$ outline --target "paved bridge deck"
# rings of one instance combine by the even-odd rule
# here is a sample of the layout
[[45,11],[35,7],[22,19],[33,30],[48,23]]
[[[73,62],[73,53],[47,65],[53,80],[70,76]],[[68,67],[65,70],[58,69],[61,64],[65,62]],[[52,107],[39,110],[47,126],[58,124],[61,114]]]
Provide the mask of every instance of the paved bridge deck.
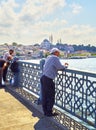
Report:
[[0,130],[61,130],[61,128],[58,128],[54,123],[53,124],[51,120],[49,120],[49,117],[46,117],[41,113],[33,107],[32,106],[29,110],[28,107],[21,102],[9,92],[5,89],[3,88],[1,89],[0,90]]

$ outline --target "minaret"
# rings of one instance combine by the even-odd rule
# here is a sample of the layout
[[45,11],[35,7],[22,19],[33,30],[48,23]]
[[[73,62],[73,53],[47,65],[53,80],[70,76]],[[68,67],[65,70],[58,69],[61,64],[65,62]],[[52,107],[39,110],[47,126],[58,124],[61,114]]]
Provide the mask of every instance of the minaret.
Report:
[[51,43],[53,43],[53,37],[52,33],[49,37],[50,44]]

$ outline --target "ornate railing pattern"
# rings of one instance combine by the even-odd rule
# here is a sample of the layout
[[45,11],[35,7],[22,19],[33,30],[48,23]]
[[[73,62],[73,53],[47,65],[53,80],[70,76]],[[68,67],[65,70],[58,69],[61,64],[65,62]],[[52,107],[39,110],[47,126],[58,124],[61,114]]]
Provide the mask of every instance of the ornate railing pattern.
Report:
[[[55,105],[61,109],[62,112],[63,110],[69,113],[75,117],[78,118],[87,123],[91,126],[95,126],[93,127],[96,128],[96,74],[94,73],[82,72],[82,71],[67,69],[64,71],[59,71],[57,76],[55,80],[56,86],[56,90]],[[28,92],[32,92],[32,94],[38,97],[39,96],[40,86],[40,77],[42,73],[42,72],[40,69],[40,68],[39,64],[36,64],[24,62],[20,62],[20,85],[22,88]],[[62,122],[63,123],[60,123],[65,125],[63,119],[64,121],[64,117],[61,115],[60,119],[57,120],[61,120],[58,122]],[[81,125],[77,125],[77,127],[79,126],[81,130],[83,129],[85,130],[82,125],[80,126]],[[9,80],[10,78],[10,73],[9,75]],[[69,119],[68,115],[67,117],[67,118]],[[71,126],[69,126],[69,127],[73,127]],[[76,124],[78,124],[77,122]],[[72,124],[70,123],[72,125],[73,123]],[[81,127],[82,126],[82,129]]]
[[55,80],[56,84],[56,105],[70,113],[76,117],[77,117],[82,120],[90,124],[95,126],[96,128],[96,74],[88,73],[89,72],[84,72],[73,70],[71,70],[67,69],[66,71],[61,71],[63,72],[58,73],[58,75]]
[[32,92],[37,95],[39,95],[40,89],[40,78],[41,72],[39,64],[35,64],[23,62],[24,63],[20,62],[20,69],[21,67],[20,71],[21,69],[20,78],[20,86],[21,86]]

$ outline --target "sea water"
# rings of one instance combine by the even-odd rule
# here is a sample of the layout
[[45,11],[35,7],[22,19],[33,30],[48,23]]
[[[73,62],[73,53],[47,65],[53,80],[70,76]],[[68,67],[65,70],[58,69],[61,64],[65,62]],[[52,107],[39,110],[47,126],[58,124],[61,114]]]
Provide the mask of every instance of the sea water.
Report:
[[[71,69],[75,69],[83,71],[93,72],[96,73],[96,58],[85,58],[83,59],[60,59],[61,63],[64,64],[65,64],[66,61],[69,65],[68,68]],[[24,62],[35,63],[39,64],[40,63],[40,59],[33,59],[31,60],[23,60]]]

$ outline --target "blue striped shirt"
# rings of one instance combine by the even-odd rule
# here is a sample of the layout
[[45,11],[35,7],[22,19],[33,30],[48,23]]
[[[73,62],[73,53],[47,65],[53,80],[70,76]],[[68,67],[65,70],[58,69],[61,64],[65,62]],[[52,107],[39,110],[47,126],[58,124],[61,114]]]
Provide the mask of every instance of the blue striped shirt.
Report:
[[60,60],[58,59],[60,58],[55,55],[49,55],[45,61],[45,62],[43,70],[43,75],[44,75],[52,79],[54,79],[56,77],[58,70],[66,69],[65,68],[65,66],[61,64]]

